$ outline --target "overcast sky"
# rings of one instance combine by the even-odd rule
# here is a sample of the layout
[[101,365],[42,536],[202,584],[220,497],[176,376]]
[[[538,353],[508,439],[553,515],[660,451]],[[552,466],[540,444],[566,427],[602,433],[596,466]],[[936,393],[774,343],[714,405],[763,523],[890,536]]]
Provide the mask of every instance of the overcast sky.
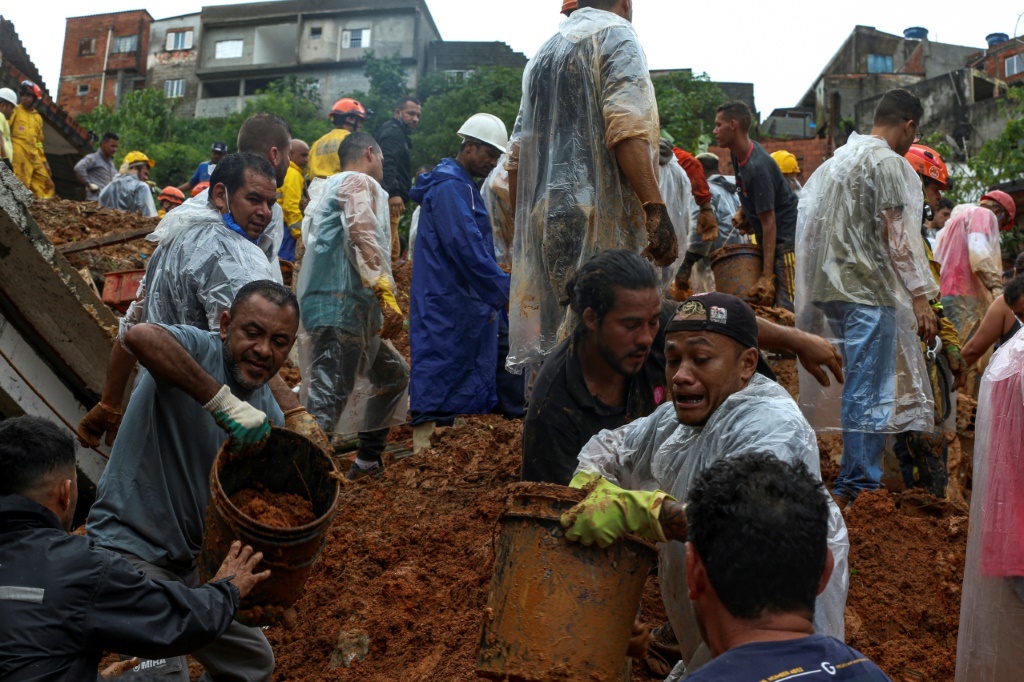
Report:
[[[984,48],[986,34],[1000,31],[1014,36],[1019,14],[1024,13],[1024,0],[974,0],[968,3],[895,2],[891,0],[860,0],[849,4],[813,3],[806,1],[737,0],[715,3],[680,0],[634,0],[634,22],[652,69],[691,68],[696,72],[706,72],[716,81],[754,82],[756,105],[765,117],[776,107],[795,106],[827,62],[857,24],[873,26],[882,31],[899,34],[907,27],[922,25],[930,30],[930,40]],[[561,0],[426,0],[444,40],[503,41],[530,57],[558,28]],[[51,92],[55,94],[59,76],[66,17],[145,8],[157,19],[199,11],[203,5],[238,4],[230,1],[175,0],[144,3],[136,0],[40,0],[5,1],[0,13],[13,23]],[[1016,30],[1024,32],[1024,19]]]

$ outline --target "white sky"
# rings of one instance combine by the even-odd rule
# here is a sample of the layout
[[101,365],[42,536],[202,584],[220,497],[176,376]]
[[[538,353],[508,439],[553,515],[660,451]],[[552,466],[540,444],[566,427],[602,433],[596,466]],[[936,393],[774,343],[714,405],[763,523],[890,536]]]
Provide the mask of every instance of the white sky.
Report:
[[[1024,0],[974,0],[968,4],[861,0],[848,4],[814,3],[807,1],[734,0],[730,3],[695,2],[683,0],[634,0],[634,21],[652,69],[687,68],[706,72],[716,81],[754,82],[756,105],[765,117],[776,107],[794,106],[857,23],[900,35],[905,27],[922,25],[930,30],[930,40],[984,48],[986,34],[1003,31],[1013,37],[1020,13],[1024,13]],[[426,0],[444,40],[504,41],[529,57],[558,28],[561,0]],[[51,92],[57,89],[66,17],[145,8],[157,19],[198,11],[204,5],[239,4],[231,1],[163,0],[147,4],[139,0],[44,0],[38,4],[29,0],[4,2],[0,14],[12,21]],[[1024,19],[1016,30],[1024,33]]]

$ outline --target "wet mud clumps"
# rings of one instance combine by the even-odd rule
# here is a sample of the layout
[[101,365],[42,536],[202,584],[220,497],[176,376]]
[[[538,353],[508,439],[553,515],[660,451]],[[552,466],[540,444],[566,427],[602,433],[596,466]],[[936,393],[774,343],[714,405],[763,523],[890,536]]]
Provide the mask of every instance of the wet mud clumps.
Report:
[[291,528],[305,525],[317,520],[312,504],[309,500],[298,495],[286,493],[276,493],[265,490],[243,489],[230,496],[231,503],[245,515],[259,523],[277,528]]

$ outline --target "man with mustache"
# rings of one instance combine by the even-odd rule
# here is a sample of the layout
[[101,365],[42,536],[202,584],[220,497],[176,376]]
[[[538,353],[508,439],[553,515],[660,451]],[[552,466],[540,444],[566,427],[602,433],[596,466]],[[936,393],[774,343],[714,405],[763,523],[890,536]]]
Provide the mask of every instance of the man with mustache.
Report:
[[[202,546],[212,463],[227,434],[233,457],[260,450],[270,434],[270,422],[280,425],[285,419],[266,383],[277,374],[295,341],[299,318],[298,302],[292,291],[268,279],[243,285],[219,320],[219,331],[206,331],[183,325],[137,324],[125,333],[124,344],[146,370],[132,396],[87,523],[88,535],[98,546],[117,552],[152,579],[177,581],[193,587],[198,584],[197,557]],[[261,630],[233,622],[219,639],[193,653],[213,680],[269,680],[274,668],[273,652]],[[255,182],[253,199],[234,202],[241,223],[256,232],[259,222],[240,209],[245,205],[268,216],[275,197],[273,181]],[[214,172],[214,180],[230,160],[228,156]]]

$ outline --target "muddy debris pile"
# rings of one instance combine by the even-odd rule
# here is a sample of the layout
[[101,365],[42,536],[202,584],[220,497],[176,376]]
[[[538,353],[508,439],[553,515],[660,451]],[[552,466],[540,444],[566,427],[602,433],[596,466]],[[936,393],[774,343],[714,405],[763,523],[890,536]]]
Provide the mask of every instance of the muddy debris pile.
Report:
[[237,492],[230,497],[231,503],[246,516],[259,523],[277,528],[293,528],[311,523],[317,519],[312,504],[309,500],[298,495],[287,493],[277,493],[266,490],[256,490],[247,488]]

